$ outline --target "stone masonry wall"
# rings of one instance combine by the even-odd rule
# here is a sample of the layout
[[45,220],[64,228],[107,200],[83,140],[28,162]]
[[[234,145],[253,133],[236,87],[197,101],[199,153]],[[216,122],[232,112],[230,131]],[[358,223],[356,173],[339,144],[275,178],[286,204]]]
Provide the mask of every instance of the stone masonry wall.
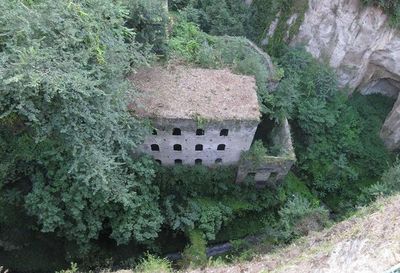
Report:
[[209,122],[203,121],[175,119],[171,120],[164,119],[154,120],[154,126],[157,132],[146,138],[144,143],[140,148],[141,151],[154,157],[160,164],[168,166],[178,164],[191,165],[200,164],[210,166],[215,164],[230,165],[238,164],[242,151],[247,151],[250,147],[259,121],[217,121]]

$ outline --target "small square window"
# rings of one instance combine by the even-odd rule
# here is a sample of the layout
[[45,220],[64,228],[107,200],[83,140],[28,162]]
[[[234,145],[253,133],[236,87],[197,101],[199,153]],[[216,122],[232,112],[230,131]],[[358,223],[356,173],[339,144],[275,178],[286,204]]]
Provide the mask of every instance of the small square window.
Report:
[[197,144],[195,147],[195,151],[202,151],[203,149],[203,145],[201,144]]
[[196,165],[202,165],[202,159],[196,159],[195,162]]
[[229,132],[229,130],[227,129],[222,129],[220,132],[220,136],[228,136]]
[[182,151],[182,145],[178,144],[176,144],[173,146],[173,150],[176,151]]
[[184,162],[180,159],[175,159],[175,162],[174,160],[175,165],[180,165]]
[[226,147],[225,144],[219,144],[217,148],[217,150],[221,151],[225,150]]
[[154,129],[153,128],[152,135],[157,135],[157,131],[158,130]]
[[174,128],[172,134],[173,135],[181,135],[181,129],[177,128]]
[[196,131],[196,135],[204,135],[204,129],[197,129]]
[[159,145],[155,144],[152,144],[151,147],[151,151],[160,151]]

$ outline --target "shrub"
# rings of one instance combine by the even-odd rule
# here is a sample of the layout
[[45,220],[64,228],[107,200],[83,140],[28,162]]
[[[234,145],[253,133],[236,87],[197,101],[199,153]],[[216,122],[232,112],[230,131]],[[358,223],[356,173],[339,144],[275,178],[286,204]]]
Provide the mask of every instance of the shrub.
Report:
[[71,265],[69,269],[58,271],[55,273],[78,273],[79,271],[78,272],[78,267],[76,263],[71,263]]
[[279,227],[283,238],[287,239],[286,240],[301,236],[307,235],[311,231],[319,231],[328,224],[329,220],[329,212],[325,209],[321,207],[316,204],[312,204],[306,199],[298,195],[294,195],[293,197],[289,199],[285,205],[279,210],[280,220]]
[[205,265],[207,263],[206,248],[206,241],[203,233],[197,230],[191,230],[193,231],[189,231],[189,233],[190,245],[186,247],[184,251],[183,250],[182,265],[186,267],[197,267]]
[[171,264],[168,260],[159,258],[150,254],[147,254],[145,258],[143,258],[139,264],[135,267],[135,272],[142,273],[156,273],[154,272],[161,273],[171,273],[173,272]]
[[168,16],[168,11],[167,7],[160,3],[160,0],[122,0],[123,4],[128,8],[129,13],[126,22],[126,26],[134,30],[136,34],[135,38],[138,42],[151,45],[154,51],[159,54],[166,54],[167,40]]
[[366,205],[381,196],[388,196],[400,191],[400,162],[398,159],[392,167],[385,171],[380,180],[376,183],[364,189],[363,190],[362,194],[359,198],[359,205]]
[[203,46],[208,46],[210,37],[201,31],[197,25],[191,22],[188,22],[182,19],[182,17],[177,17],[177,22],[174,27],[172,34],[172,36],[169,41],[169,48],[170,54],[174,58],[178,56],[189,62],[197,62],[200,51]]
[[181,9],[181,13],[186,19],[199,25],[202,31],[214,35],[246,36],[247,33],[252,31],[251,22],[252,9],[243,2],[245,1],[227,0],[216,1],[208,0],[194,0],[188,1],[186,4],[179,1],[173,1],[172,7]]

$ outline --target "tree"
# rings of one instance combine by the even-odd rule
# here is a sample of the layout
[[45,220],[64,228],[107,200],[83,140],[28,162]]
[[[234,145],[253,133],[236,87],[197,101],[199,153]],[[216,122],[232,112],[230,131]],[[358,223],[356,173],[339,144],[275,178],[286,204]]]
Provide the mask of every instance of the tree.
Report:
[[123,244],[133,239],[141,243],[156,237],[162,220],[157,204],[158,188],[152,184],[154,173],[152,161],[144,158],[132,160],[130,153],[149,130],[127,110],[127,100],[135,96],[133,91],[128,96],[127,91],[132,89],[125,77],[133,69],[145,64],[150,56],[148,50],[135,41],[135,34],[124,26],[127,10],[117,1],[96,0],[68,1],[41,0],[37,1],[9,0],[0,2],[0,109],[0,191],[3,196],[13,196],[17,194],[21,198],[8,198],[24,208],[27,213],[35,217],[38,225],[43,232],[55,232],[79,244],[82,250],[88,250],[90,240],[96,239],[102,230],[111,229],[110,237]]

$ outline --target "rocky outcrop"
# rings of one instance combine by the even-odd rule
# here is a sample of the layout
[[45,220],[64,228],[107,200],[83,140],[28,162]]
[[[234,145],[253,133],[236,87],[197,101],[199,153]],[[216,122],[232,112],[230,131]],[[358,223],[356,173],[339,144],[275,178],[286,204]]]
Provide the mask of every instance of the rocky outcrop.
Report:
[[[400,35],[399,31],[389,27],[387,23],[388,18],[380,9],[371,7],[365,8],[360,4],[359,0],[310,0],[308,10],[305,15],[304,20],[293,43],[304,43],[308,51],[316,57],[329,63],[338,73],[339,81],[342,86],[348,86],[353,89],[358,88],[363,94],[374,93],[380,93],[391,96],[399,96],[400,86]],[[388,116],[381,130],[381,136],[388,148],[394,150],[400,148],[400,100],[399,98]]]
[[[372,7],[364,7],[359,0],[309,0],[309,7],[304,15],[304,19],[297,34],[290,42],[294,44],[304,44],[306,48],[313,56],[328,63],[337,71],[339,82],[342,87],[348,86],[352,90],[359,89],[363,94],[380,93],[394,97],[398,97],[400,90],[400,32],[388,26],[388,18],[381,9]],[[381,135],[389,149],[400,149],[400,103],[399,100],[385,122]]]
[[306,45],[306,49],[314,56],[329,63],[337,71],[340,84],[352,88],[363,87],[371,81],[388,78],[396,81],[400,80],[400,35],[398,31],[388,26],[388,19],[381,9],[362,6],[359,0],[310,0],[308,9],[298,33],[292,43],[301,43]]

